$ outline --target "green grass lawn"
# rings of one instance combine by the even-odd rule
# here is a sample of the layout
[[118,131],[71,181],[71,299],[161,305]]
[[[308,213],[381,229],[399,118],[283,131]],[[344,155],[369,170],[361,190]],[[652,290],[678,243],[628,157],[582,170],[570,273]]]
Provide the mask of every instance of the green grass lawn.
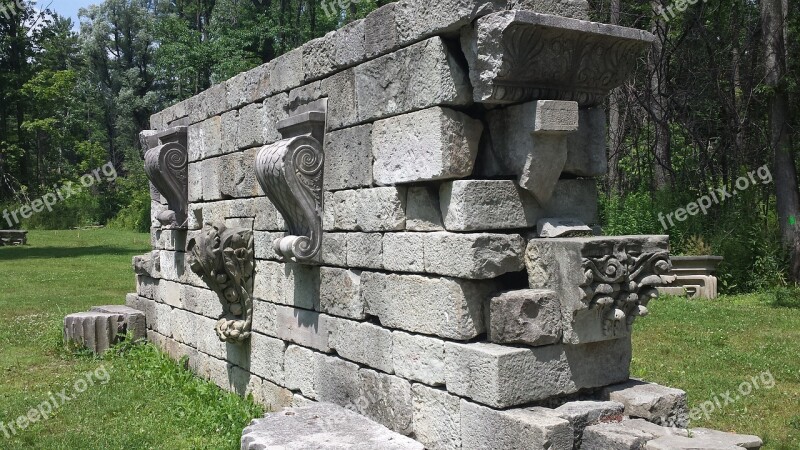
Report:
[[[131,257],[149,250],[148,235],[100,229],[87,231],[30,232],[30,247],[0,247],[0,374],[0,421],[7,424],[48,399],[66,388],[76,398],[59,406],[48,420],[41,420],[7,440],[0,428],[0,449],[132,449],[237,448],[242,427],[263,411],[257,406],[199,380],[149,346],[139,346],[107,355],[102,359],[68,352],[61,344],[61,323],[64,315],[96,305],[123,303],[125,294],[134,290]],[[651,303],[651,316],[636,322],[634,372],[636,377],[687,390],[692,408],[719,399],[721,405],[692,424],[764,437],[767,449],[799,449],[800,440],[800,307],[776,307],[767,294],[724,298],[714,301],[690,301],[682,299],[661,299]],[[725,401],[739,394],[740,384],[764,375],[758,389],[726,406]],[[90,372],[95,383],[79,396],[73,390],[77,380],[86,378]]]
[[[124,303],[125,294],[135,290],[130,258],[149,250],[149,235],[102,229],[88,231],[34,231],[29,234],[30,246],[0,248],[0,390],[0,420],[12,436],[9,440],[0,426],[0,449],[211,449],[238,448],[241,431],[251,419],[263,414],[260,407],[196,378],[150,346],[139,346],[99,358],[68,352],[61,343],[61,324],[65,314],[85,310],[95,305]],[[40,420],[13,435],[7,424],[51,398],[56,407],[48,420]],[[82,380],[93,380],[82,394]],[[65,401],[59,394],[65,389],[64,394],[75,398]]]
[[794,308],[773,306],[775,294],[721,297],[715,301],[672,298],[659,299],[651,303],[651,316],[636,321],[634,339],[634,376],[687,391],[691,408],[701,408],[704,403],[708,414],[698,414],[700,420],[693,420],[692,427],[705,427],[746,434],[756,434],[765,439],[765,449],[800,449],[800,305],[793,301]]

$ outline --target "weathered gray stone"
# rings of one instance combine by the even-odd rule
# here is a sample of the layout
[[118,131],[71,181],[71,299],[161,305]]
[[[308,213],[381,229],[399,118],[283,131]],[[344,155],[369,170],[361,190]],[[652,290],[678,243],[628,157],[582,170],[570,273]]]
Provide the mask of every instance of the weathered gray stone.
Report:
[[124,335],[128,333],[132,334],[134,340],[146,339],[146,322],[144,313],[138,310],[128,306],[118,305],[108,305],[92,307],[90,312],[98,312],[110,314],[117,314],[123,316],[122,327],[118,329],[119,334]]
[[463,106],[471,103],[469,80],[455,57],[447,48],[441,38],[435,37],[358,66],[354,69],[357,118],[358,122],[366,122],[436,106]]
[[523,344],[533,346],[539,346],[557,343],[561,341],[563,328],[560,304],[555,292],[544,290],[521,290],[502,293],[488,300],[486,311],[487,337],[489,341],[500,344]]
[[647,421],[643,419],[625,419],[620,423],[624,426],[651,434],[654,438],[671,435],[687,437],[690,435],[689,430],[673,427],[663,427]]
[[[234,386],[234,391],[244,396],[252,395],[255,402],[264,406],[267,411],[273,411],[293,405],[295,401],[295,396],[291,391],[273,383],[262,379],[254,375],[250,375],[247,385],[242,386],[241,381],[238,386]],[[238,370],[235,366],[231,369]],[[244,389],[244,393],[240,392]]]
[[355,69],[347,69],[323,80],[320,85],[320,91],[324,93],[336,93],[329,97],[327,121],[327,130],[329,131],[348,127],[359,123],[356,90]]
[[276,127],[278,121],[288,118],[288,94],[282,93],[266,99],[263,104],[255,103],[246,106],[239,111],[238,124],[237,147],[241,149],[264,145],[278,141],[282,138]]
[[277,307],[274,303],[266,302],[255,299],[253,301],[253,331],[264,334],[268,336],[277,337]]
[[284,262],[284,258],[275,251],[274,244],[275,240],[283,238],[287,233],[283,232],[254,231],[254,239],[255,259],[263,259],[273,261]]
[[288,91],[303,84],[303,78],[304,74],[303,65],[303,49],[301,47],[290,51],[272,60],[268,64],[270,75],[270,94],[284,91]]
[[284,384],[284,353],[286,349],[286,343],[281,340],[254,333],[253,332],[250,343],[251,349],[250,371],[254,374],[278,384]]
[[270,73],[268,64],[264,64],[260,66],[238,75],[232,78],[226,82],[228,109],[236,109],[247,104],[260,100],[267,96],[270,83]]
[[555,412],[561,417],[569,421],[574,433],[576,448],[581,448],[582,436],[585,429],[589,426],[599,423],[619,422],[623,419],[624,407],[621,403],[611,402],[583,401],[576,401],[567,403],[555,409]]
[[421,382],[432,386],[445,385],[445,342],[438,339],[397,331],[393,331],[393,342],[394,372],[400,377]]
[[594,180],[559,180],[551,200],[547,205],[541,206],[530,193],[519,187],[512,180],[459,180],[442,184],[440,191],[440,204],[445,228],[449,231],[477,231],[530,228],[535,227],[539,219],[550,217],[566,217],[578,219],[586,223],[593,223],[597,221],[597,190]]
[[352,66],[366,60],[365,39],[365,20],[357,20],[347,24],[341,28],[330,32],[323,37],[311,41],[302,46],[303,54],[304,77],[306,82],[324,77],[338,70]]
[[188,115],[189,124],[195,124],[213,116],[221,114],[227,109],[226,87],[224,83],[215,85],[203,92],[188,99],[186,104],[186,108]]
[[283,411],[269,414],[264,418],[255,420],[243,431],[241,450],[258,450],[270,448],[279,448],[289,450],[313,449],[328,450],[371,450],[375,449],[396,450],[423,450],[423,445],[411,439],[391,431],[385,427],[347,409],[328,403],[314,403],[307,406],[291,408]]
[[322,263],[327,265],[345,267],[347,266],[347,235],[350,233],[323,233],[321,255]]
[[650,433],[618,423],[602,423],[588,426],[583,432],[580,450],[643,450],[647,442],[654,438]]
[[397,3],[390,3],[379,8],[368,15],[365,19],[365,52],[367,57],[372,57],[381,55],[397,49],[400,47],[399,37],[395,17]]
[[220,155],[223,143],[222,136],[222,117],[216,116],[188,127],[188,155],[190,163],[211,157]]
[[405,229],[406,216],[405,212],[407,189],[402,187],[379,187],[379,188],[339,191],[334,193],[332,205],[326,205],[326,208],[333,208],[334,220],[334,228],[338,230],[372,232],[401,230]]
[[631,380],[625,383],[607,387],[602,390],[603,397],[625,405],[625,414],[631,417],[641,418],[660,425],[684,428],[688,426],[689,418],[686,393],[681,390],[635,380]]
[[[221,199],[222,197],[219,190],[221,175],[220,177],[222,158],[218,156],[217,158],[205,159],[200,162],[200,170],[202,174],[202,190],[203,194],[202,198],[206,201],[212,201]],[[197,229],[202,228],[203,222],[198,220],[197,227],[190,227],[193,229]]]
[[648,442],[645,447],[645,450],[740,450],[744,447],[724,441],[701,439],[696,439],[679,436],[664,436]]
[[486,343],[463,344],[447,342],[445,354],[447,388],[450,392],[496,408],[506,408],[561,395],[571,394],[583,389],[605,386],[628,378],[631,355],[631,339],[620,340],[576,346],[558,344],[544,347],[518,348]]
[[358,320],[363,320],[366,316],[365,311],[366,307],[361,294],[360,271],[326,267],[321,267],[320,272],[320,311],[332,315]]
[[752,450],[758,450],[764,443],[759,437],[751,435],[741,435],[733,433],[729,433],[703,428],[695,428],[690,430],[692,438],[712,442],[717,442],[721,444],[725,444],[729,443],[741,447]]
[[408,189],[407,200],[407,217],[406,228],[410,231],[443,231],[444,227],[439,202],[439,189],[435,187],[419,186],[413,186]]
[[411,384],[407,380],[367,369],[359,369],[360,393],[357,404],[358,412],[375,421],[403,435],[410,435],[413,431],[413,414]]
[[361,412],[358,406],[361,395],[360,388],[359,366],[355,364],[336,357],[315,353],[314,374],[314,384],[317,395],[316,400],[330,402],[354,411]]
[[383,237],[383,266],[386,270],[391,271],[424,273],[425,269],[424,250],[426,241],[421,233],[386,233]]
[[606,153],[607,132],[606,125],[606,115],[603,107],[580,109],[579,127],[577,132],[570,134],[567,138],[568,154],[563,173],[581,177],[602,177],[608,172],[608,157]]
[[477,282],[448,278],[363,272],[361,280],[363,297],[367,305],[368,313],[378,317],[383,326],[459,340],[471,339],[485,331],[481,305],[487,294],[493,290],[494,286],[492,282]]
[[461,432],[460,399],[447,393],[446,391],[432,388],[419,384],[414,384],[412,388],[413,404],[413,428],[415,439],[424,444],[427,449],[436,450],[456,450],[461,449]]
[[460,278],[471,279],[491,279],[509,272],[521,271],[524,266],[522,257],[526,243],[520,235],[512,234],[460,234],[443,232],[419,234],[425,241],[424,252],[425,268],[427,272]]
[[264,300],[274,303],[312,310],[318,309],[320,294],[320,271],[319,267],[290,263],[284,263],[256,260],[256,273],[253,294],[255,298]]
[[473,170],[483,126],[480,122],[462,113],[447,108],[436,107],[394,117],[376,122],[372,134],[372,149],[374,156],[373,176],[378,185],[391,185],[404,183],[461,178],[471,175]]
[[237,136],[239,131],[238,126],[239,112],[235,110],[221,114],[221,133],[222,139],[220,151],[221,154],[229,154],[238,150],[237,145]]
[[346,237],[347,241],[347,262],[348,266],[352,267],[372,269],[383,269],[383,235],[380,233],[348,233]]
[[517,409],[500,411],[462,400],[461,409],[462,449],[500,449],[519,450],[537,448],[548,448],[554,450],[567,450],[573,448],[573,433],[569,422],[559,417],[553,412],[548,412],[544,410],[535,410]]
[[307,398],[314,399],[317,397],[315,385],[315,380],[316,364],[317,358],[314,352],[306,348],[293,345],[289,345],[286,349],[283,363],[286,388],[297,391],[298,390]]
[[539,220],[537,224],[537,235],[541,238],[573,237],[578,236],[593,236],[593,230],[582,222],[574,219],[566,219],[548,218]]
[[325,138],[325,161],[323,181],[325,190],[338,190],[370,186],[372,182],[372,125],[364,125],[326,133]]
[[99,354],[103,353],[119,341],[120,333],[125,319],[122,314],[98,312],[84,312],[67,315],[64,320],[64,325],[63,334],[65,342],[71,342],[85,347],[94,353]]
[[329,345],[340,357],[392,374],[393,371],[392,334],[390,330],[369,323],[359,322],[337,318],[328,318]]
[[280,339],[325,352],[330,352],[329,339],[329,316],[324,315],[316,312],[284,306],[276,306],[276,321],[278,338]]

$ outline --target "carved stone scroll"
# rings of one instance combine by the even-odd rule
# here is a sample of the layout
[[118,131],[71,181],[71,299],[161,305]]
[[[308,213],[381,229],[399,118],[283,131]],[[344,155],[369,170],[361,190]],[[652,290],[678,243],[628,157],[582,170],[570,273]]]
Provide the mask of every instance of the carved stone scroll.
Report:
[[[158,219],[164,229],[187,229],[188,193],[188,164],[187,141],[187,127],[182,126],[171,128],[158,134],[160,145],[149,149],[145,154],[145,172],[150,180],[162,196],[167,200],[169,209],[159,214]],[[143,141],[146,145],[153,138],[151,138]]]
[[189,263],[192,271],[200,276],[219,297],[223,307],[223,316],[216,325],[215,331],[222,342],[239,343],[250,339],[253,319],[253,303],[252,299],[254,266],[254,257],[253,234],[251,230],[236,228],[228,228],[222,223],[206,224],[199,236],[191,239],[187,246],[187,251],[190,255]]
[[289,118],[278,123],[278,128],[285,139],[262,148],[257,155],[256,166],[257,179],[267,196],[282,215],[288,225],[288,235],[273,242],[276,253],[287,259],[301,263],[318,263],[322,240],[322,223],[323,201],[322,189],[324,160],[323,146],[325,121],[325,112],[309,111]]

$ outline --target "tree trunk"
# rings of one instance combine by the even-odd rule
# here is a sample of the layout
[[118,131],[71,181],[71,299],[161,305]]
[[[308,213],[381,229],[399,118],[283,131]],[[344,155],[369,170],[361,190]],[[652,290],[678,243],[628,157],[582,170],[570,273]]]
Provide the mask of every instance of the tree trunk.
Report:
[[784,78],[787,72],[784,30],[786,14],[783,9],[785,4],[784,0],[761,0],[762,29],[766,75],[765,81],[772,89],[769,108],[770,128],[770,146],[774,155],[773,172],[776,190],[778,215],[784,245],[791,253],[791,276],[795,282],[800,282],[800,224],[797,223],[800,218],[800,194],[798,190],[797,172],[794,160],[789,124],[790,117],[789,100]]
[[[671,140],[667,111],[665,103],[667,97],[665,92],[667,76],[667,65],[665,51],[665,45],[667,37],[667,25],[662,15],[656,13],[652,31],[656,38],[650,57],[650,92],[649,107],[651,116],[654,123],[655,141],[653,149],[655,158],[654,177],[654,187],[658,190],[666,188],[672,185]],[[659,0],[651,0],[652,11],[659,11],[663,6]]]

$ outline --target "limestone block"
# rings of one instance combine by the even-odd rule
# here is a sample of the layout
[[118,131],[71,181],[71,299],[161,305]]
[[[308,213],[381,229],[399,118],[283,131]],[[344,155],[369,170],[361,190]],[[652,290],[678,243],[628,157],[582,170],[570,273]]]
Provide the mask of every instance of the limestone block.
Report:
[[630,336],[635,318],[648,315],[647,304],[658,295],[657,287],[666,283],[669,275],[669,245],[667,236],[630,236],[626,237],[604,237],[537,239],[530,240],[525,256],[530,288],[554,290],[560,298],[564,328],[564,342],[575,344],[615,339]]
[[562,320],[560,304],[555,292],[544,290],[521,290],[503,293],[491,298],[488,302],[486,310],[487,337],[489,341],[500,344],[521,344],[533,346],[540,346],[558,343],[562,337]]
[[320,271],[319,267],[290,263],[281,263],[268,261],[256,260],[256,273],[253,294],[254,298],[268,301],[274,303],[312,310],[318,309],[320,294]]
[[197,315],[181,309],[175,308],[169,316],[173,339],[181,343],[195,347],[197,346],[197,341],[196,332],[198,328],[196,322]]
[[276,127],[277,122],[288,117],[288,94],[282,93],[266,99],[263,104],[257,103],[250,104],[242,108],[239,112],[237,142],[237,147],[241,149],[264,145],[278,141],[282,138]]
[[277,306],[275,304],[254,299],[253,302],[253,322],[252,327],[254,331],[273,337],[277,336]]
[[361,295],[361,272],[352,270],[326,267],[321,267],[320,272],[320,311],[332,315],[358,320],[363,320],[366,316],[365,312],[366,306]]
[[[202,198],[206,201],[212,201],[222,199],[219,189],[221,176],[221,168],[222,158],[217,158],[205,159],[200,162],[200,171],[202,174],[202,190],[203,194]],[[202,222],[198,224],[202,228]]]
[[304,77],[306,82],[321,78],[335,71],[352,66],[363,61],[366,57],[365,40],[365,20],[357,20],[347,24],[341,28],[330,32],[323,37],[311,41],[302,46],[303,54]]
[[285,377],[284,376],[286,388],[296,391],[300,391],[304,396],[311,399],[315,399],[317,395],[315,388],[315,367],[316,357],[314,352],[308,349],[294,345],[289,345],[285,351],[283,364]]
[[170,306],[178,308],[187,308],[184,304],[181,292],[183,285],[179,283],[166,279],[162,279],[159,283],[158,288],[155,293],[154,300],[160,303],[164,303]]
[[[335,222],[336,218],[335,211],[335,202],[334,193],[327,191],[323,191],[323,202],[322,221],[323,231],[330,231],[335,229]],[[324,240],[323,241],[323,245],[325,245]]]
[[485,331],[482,313],[482,302],[494,288],[494,284],[490,282],[477,282],[450,278],[363,272],[361,280],[363,297],[366,303],[368,314],[377,316],[383,326],[459,340],[471,339]]
[[179,299],[183,308],[196,314],[202,315],[214,319],[218,319],[223,313],[223,307],[218,295],[214,292],[206,288],[199,288],[195,286],[185,285],[179,285]]
[[544,347],[518,348],[486,343],[463,344],[447,342],[445,354],[447,388],[450,392],[496,408],[506,408],[562,395],[571,394],[584,389],[606,386],[628,378],[631,358],[631,339],[620,340],[576,346],[559,344]]
[[283,255],[278,255],[274,248],[274,240],[283,238],[286,234],[285,232],[254,231],[254,239],[255,259],[263,259],[273,261],[283,262],[284,260]]
[[445,342],[438,339],[397,331],[392,332],[393,344],[394,372],[400,377],[421,382],[432,386],[445,385],[444,373],[445,363]]
[[354,267],[372,269],[383,269],[383,234],[379,233],[347,233],[346,237],[347,243],[347,266]]
[[270,448],[336,450],[346,449],[359,450],[381,449],[386,450],[423,450],[423,445],[409,438],[391,431],[385,427],[347,409],[328,403],[313,403],[306,406],[292,408],[269,414],[265,418],[254,420],[243,432],[241,444],[242,450],[256,450]]
[[492,279],[509,272],[521,271],[524,266],[522,259],[526,242],[520,235],[512,234],[460,234],[444,232],[436,232],[420,234],[425,242],[424,250],[425,272],[467,279]]
[[569,421],[574,433],[575,442],[579,449],[581,443],[584,430],[589,426],[600,423],[618,422],[622,420],[624,412],[624,405],[616,402],[580,401],[575,401],[564,404],[554,410],[561,417]]
[[548,218],[539,220],[537,224],[537,233],[538,237],[543,238],[571,237],[588,236],[593,236],[593,229],[582,222],[574,219],[566,219]]
[[695,439],[700,439],[713,442],[731,444],[748,449],[758,450],[763,445],[763,441],[759,437],[751,435],[742,435],[703,428],[695,428],[690,430],[691,432],[691,436]]
[[607,387],[602,390],[602,397],[625,405],[625,414],[631,417],[644,419],[660,425],[682,428],[688,427],[689,418],[686,393],[682,390],[670,388],[651,383],[647,383],[636,380],[631,380],[625,383]]
[[155,311],[154,330],[167,337],[172,337],[171,318],[173,308],[166,304],[156,303],[155,306]]
[[131,332],[135,340],[146,338],[146,323],[144,313],[128,306],[118,305],[107,305],[103,306],[92,307],[90,312],[100,312],[110,314],[118,314],[123,316],[122,327],[118,332],[123,335]]
[[426,241],[424,236],[419,233],[386,233],[383,237],[383,267],[389,271],[425,273],[425,268],[424,252]]
[[629,450],[644,449],[648,441],[654,438],[651,434],[635,428],[631,428],[619,423],[600,423],[586,428],[583,433],[581,449],[594,450]]
[[461,450],[461,424],[460,399],[447,393],[443,390],[431,388],[420,384],[414,384],[412,388],[413,404],[413,429],[415,438],[431,450]]
[[229,154],[237,151],[238,122],[239,115],[238,111],[229,111],[221,115],[221,131],[222,141],[220,150],[221,154]]
[[325,352],[330,352],[329,339],[329,316],[323,315],[316,312],[284,306],[276,306],[276,321],[278,338],[300,345]]
[[[293,405],[295,398],[294,394],[290,391],[269,381],[261,379],[260,377],[254,375],[250,375],[246,386],[234,386],[234,391],[244,396],[248,395],[252,395],[255,402],[261,404],[267,411],[273,411]],[[232,369],[238,372],[239,368],[234,366]]]
[[186,230],[181,230],[177,229],[173,230],[169,229],[151,229],[151,234],[155,241],[154,243],[154,248],[172,251],[184,251],[186,244]]
[[373,175],[378,185],[391,185],[404,183],[462,178],[472,174],[478,150],[478,146],[483,129],[481,122],[473,119],[466,115],[448,108],[435,107],[386,119],[375,123],[372,135],[372,147],[374,158]]
[[268,95],[270,87],[270,68],[268,64],[264,64],[260,66],[238,75],[226,82],[228,109],[236,109],[248,104],[261,100]]
[[189,124],[194,124],[216,115],[223,113],[227,109],[226,88],[224,83],[215,85],[203,92],[188,99],[186,108],[188,113]]
[[270,86],[269,90],[270,94],[284,91],[288,91],[303,84],[303,77],[304,73],[303,66],[303,49],[300,47],[283,54],[272,60],[268,64],[270,75]]
[[563,173],[581,177],[602,177],[608,172],[608,158],[606,153],[607,133],[605,108],[601,107],[580,109],[579,126],[577,132],[570,134],[567,138],[568,154]]
[[123,326],[124,318],[122,314],[107,313],[94,311],[67,315],[64,320],[63,334],[65,342],[72,342],[87,348],[94,353],[99,354],[103,353],[120,340],[120,332]]
[[354,321],[332,317],[327,319],[329,334],[329,346],[340,356],[348,360],[362,364],[392,374],[393,368],[392,334],[390,330],[368,323]]
[[410,231],[443,231],[444,229],[441,211],[439,201],[439,189],[435,187],[421,186],[413,186],[408,189],[407,200],[407,217],[406,228]]
[[321,81],[320,90],[325,93],[336,93],[330,95],[328,104],[327,117],[327,130],[330,131],[351,126],[359,123],[358,112],[356,88],[356,76],[355,69],[347,69]]
[[409,435],[413,432],[413,411],[411,385],[408,381],[401,378],[367,369],[359,369],[360,393],[357,405],[358,412],[400,434]]
[[381,55],[397,49],[400,47],[399,35],[395,18],[397,3],[390,3],[379,8],[368,15],[365,19],[365,52],[367,57],[372,57]]
[[573,433],[569,422],[559,417],[553,412],[548,412],[542,409],[538,410],[516,409],[504,411],[499,411],[461,399],[461,414],[462,448],[467,449],[515,449],[548,448],[554,450],[568,450],[573,448]]
[[254,165],[259,148],[252,148],[240,153],[221,156],[219,164],[219,191],[222,198],[242,198],[258,196],[262,194],[256,178],[256,174]]
[[201,163],[197,162],[195,163],[189,163],[187,168],[188,184],[188,201],[191,203],[203,201],[203,176]]
[[348,233],[323,233],[321,255],[322,263],[327,265],[344,267],[347,266],[347,237]]
[[[719,441],[712,439],[702,439],[690,438],[679,436],[664,436],[648,442],[645,448],[647,450],[741,450],[744,446],[737,445],[724,441]],[[760,447],[750,447],[756,449],[761,448]]]
[[369,124],[330,132],[325,135],[325,161],[323,181],[323,187],[327,190],[338,190],[370,186],[372,182],[372,125]]
[[251,342],[250,371],[254,374],[278,384],[284,384],[284,354],[286,350],[286,343],[281,340],[265,336],[258,333],[253,333],[251,337]]
[[188,126],[188,154],[190,162],[194,162],[211,157],[220,155],[222,147],[222,120],[220,116],[216,116],[193,125]]
[[255,220],[254,225],[254,230],[277,231],[286,231],[286,225],[284,220],[272,202],[266,197],[261,196],[254,199],[252,201]]
[[540,205],[531,194],[510,180],[459,180],[442,184],[440,191],[440,205],[445,227],[448,231],[478,231],[531,228],[536,227],[538,220],[549,217],[570,218],[578,219],[585,223],[597,223],[597,190],[594,180],[562,180],[558,182],[550,202],[544,206]]
[[354,411],[360,411],[357,406],[361,395],[360,388],[359,365],[349,362],[337,357],[333,357],[322,354],[314,353],[314,385],[317,396],[316,400],[332,403]]
[[333,194],[332,206],[326,204],[326,208],[333,207],[334,225],[335,230],[373,232],[403,230],[406,222],[406,188],[400,187],[379,187],[379,188],[339,191]]
[[435,106],[464,106],[471,103],[469,80],[455,56],[449,50],[441,38],[434,37],[360,65],[354,69],[357,118],[358,122],[368,122]]

